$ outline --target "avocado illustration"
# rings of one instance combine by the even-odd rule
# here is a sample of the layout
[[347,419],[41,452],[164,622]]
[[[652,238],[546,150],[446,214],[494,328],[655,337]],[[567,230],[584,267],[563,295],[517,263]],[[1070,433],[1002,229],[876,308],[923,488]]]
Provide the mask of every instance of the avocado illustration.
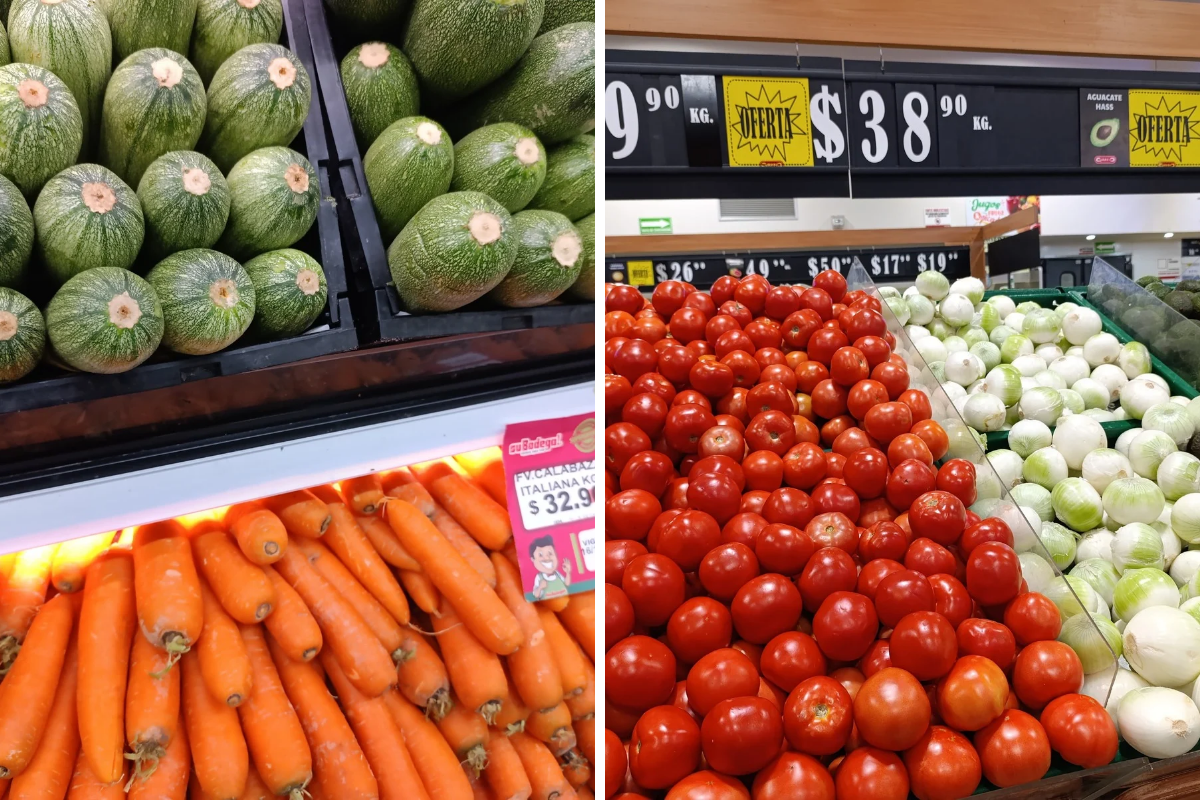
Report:
[[1090,139],[1092,146],[1099,148],[1105,147],[1113,142],[1120,130],[1120,118],[1112,118],[1097,121],[1090,132]]

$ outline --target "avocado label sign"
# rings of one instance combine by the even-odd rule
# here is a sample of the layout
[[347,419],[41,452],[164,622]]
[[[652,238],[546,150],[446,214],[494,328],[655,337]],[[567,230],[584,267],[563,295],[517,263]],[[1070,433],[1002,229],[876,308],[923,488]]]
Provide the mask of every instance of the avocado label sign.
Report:
[[1080,89],[1081,159],[1081,167],[1129,167],[1129,129],[1127,123],[1129,116],[1128,93],[1122,89]]
[[1139,167],[1179,166],[1186,167],[1200,167],[1200,91],[1135,90],[1129,91],[1129,150],[1130,166]]

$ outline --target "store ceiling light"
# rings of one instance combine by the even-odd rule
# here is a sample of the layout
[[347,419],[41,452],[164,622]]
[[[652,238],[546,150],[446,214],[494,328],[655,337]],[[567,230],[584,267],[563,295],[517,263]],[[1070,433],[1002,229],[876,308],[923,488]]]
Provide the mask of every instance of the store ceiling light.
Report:
[[1168,232],[1164,233],[1164,238],[1173,238],[1174,234],[1173,232]]
[[1092,241],[1096,239],[1096,235],[1094,234],[1090,234],[1085,237],[1087,241]]

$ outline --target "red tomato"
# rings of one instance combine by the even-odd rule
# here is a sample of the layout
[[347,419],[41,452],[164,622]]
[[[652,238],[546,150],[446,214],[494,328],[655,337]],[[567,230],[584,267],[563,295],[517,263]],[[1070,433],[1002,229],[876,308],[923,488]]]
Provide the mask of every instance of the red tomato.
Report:
[[696,353],[687,347],[679,346],[672,346],[663,350],[659,357],[658,371],[665,378],[675,384],[680,384],[687,381],[691,368],[698,360]]
[[717,424],[703,433],[698,441],[697,455],[704,457],[719,455],[728,457],[740,462],[746,451],[746,445],[742,432],[736,428],[720,424],[720,420],[714,420]]
[[735,299],[731,299],[721,303],[718,308],[718,313],[728,315],[733,317],[738,321],[739,325],[744,326],[748,324],[753,320],[754,316],[750,309]]
[[836,383],[848,389],[857,383],[869,377],[870,369],[866,357],[859,349],[849,346],[844,346],[835,351],[830,362],[830,372],[832,380]]
[[904,570],[903,565],[896,561],[888,558],[877,558],[864,564],[859,572],[855,589],[858,593],[863,595],[874,602],[879,584],[883,579],[892,574]]
[[1007,605],[1004,614],[1004,623],[1012,632],[1017,643],[1023,647],[1038,641],[1055,640],[1061,631],[1061,616],[1053,602],[1040,593],[1028,592],[1020,595]]
[[627,767],[627,754],[624,746],[619,736],[611,730],[606,728],[604,734],[605,781],[604,779],[605,798],[612,798],[620,788],[625,779]]
[[[907,368],[902,364],[890,360],[879,364],[873,369],[870,377],[884,385],[888,392],[889,399],[894,401],[898,399],[909,386],[909,376]],[[910,416],[910,426],[911,424],[911,411]]]
[[641,542],[625,539],[607,541],[605,545],[605,578],[606,582],[619,586],[628,563],[638,556],[646,553],[647,549]]
[[846,457],[836,453],[829,452],[825,454],[826,462],[826,470],[827,478],[842,478]]
[[968,526],[964,531],[958,543],[962,553],[968,555],[978,546],[987,542],[1000,542],[1010,547],[1014,546],[1014,537],[1008,525],[1001,518],[988,518]]
[[890,639],[891,660],[895,666],[909,671],[921,681],[931,681],[940,678],[948,673],[955,662],[958,648],[954,629],[942,615],[932,611],[917,611],[906,615],[897,623]]
[[605,644],[606,650],[632,633],[635,621],[635,617],[632,605],[623,590],[618,586],[609,584],[605,589]]
[[928,697],[917,679],[904,670],[892,667],[884,669],[866,679],[854,700],[854,716],[859,732],[866,743],[884,749],[900,751],[913,746],[927,730],[932,715]]
[[1058,697],[1047,704],[1040,717],[1051,747],[1070,763],[1087,769],[1108,765],[1115,756],[1118,746],[1118,734],[1113,721],[1103,706],[1093,698],[1078,694],[1069,694]]
[[694,308],[703,312],[707,317],[711,317],[717,313],[717,306],[710,294],[706,292],[697,291],[693,291],[684,299],[684,307]]
[[713,345],[722,334],[731,330],[741,330],[741,325],[737,319],[728,314],[720,313],[710,317],[705,326],[705,340]]
[[815,385],[810,393],[813,413],[822,418],[829,419],[845,414],[847,410],[848,391],[829,379],[824,379]]
[[770,640],[764,648],[760,660],[760,669],[763,676],[785,692],[789,692],[801,682],[818,675],[824,675],[826,668],[826,660],[812,637],[799,631],[785,631]]
[[929,582],[934,594],[935,611],[944,616],[955,629],[972,614],[972,601],[966,587],[954,576],[947,574],[935,574],[928,577]]
[[822,289],[816,287],[802,291],[799,299],[801,308],[811,309],[817,312],[823,320],[829,320],[833,318],[833,301],[829,293]]
[[743,351],[752,355],[756,349],[754,342],[742,329],[731,329],[721,334],[712,345],[714,354],[720,359],[735,351]]
[[715,280],[710,290],[710,296],[715,304],[720,305],[732,299],[739,283],[738,279],[729,275],[723,275]]
[[857,522],[861,507],[859,498],[852,488],[840,483],[823,483],[812,490],[811,497],[815,511],[820,515],[831,513],[839,513],[843,515],[852,523]]
[[[666,800],[751,800],[750,794],[742,783],[737,779],[708,770],[703,770],[692,774],[675,784],[666,794]],[[638,800],[638,796],[622,798],[617,800]]]
[[[718,527],[733,517],[739,511],[741,492],[735,480],[727,475],[718,473],[706,473],[689,477],[687,496],[688,505],[693,509],[704,512],[716,520]],[[703,553],[694,559],[697,566]],[[719,542],[719,529],[716,536]]]
[[825,291],[830,297],[833,303],[842,302],[847,290],[847,284],[845,278],[836,270],[823,270],[813,280],[813,287]]
[[958,800],[972,795],[978,787],[982,773],[979,757],[969,740],[961,734],[944,726],[936,725],[931,727],[916,745],[904,752],[903,758],[911,783],[911,792],[920,800]]
[[888,446],[888,462],[893,468],[906,460],[912,459],[920,461],[928,466],[933,467],[933,457],[928,447],[922,439],[911,433],[902,433],[894,439]]
[[783,631],[794,629],[800,617],[802,602],[799,590],[787,577],[776,574],[765,574],[752,579],[743,585],[734,597],[731,608],[735,628],[741,638],[756,644],[764,644]]
[[937,697],[938,712],[947,725],[962,731],[976,731],[988,725],[1004,712],[1009,689],[1008,682],[1003,671],[992,659],[979,655],[964,655],[954,665],[947,676],[938,684]]
[[1013,549],[1007,545],[996,542],[987,542],[973,549],[967,559],[966,568],[966,586],[973,599],[985,606],[1000,605],[1016,597],[1020,590],[1021,570],[1019,559]]
[[629,339],[611,358],[613,370],[616,374],[622,375],[631,381],[643,374],[655,371],[658,360],[658,355],[652,344],[640,339]]
[[606,374],[604,378],[605,382],[605,416],[611,421],[619,416],[625,404],[633,394],[631,383],[627,378],[619,375]]
[[1055,641],[1038,641],[1027,646],[1018,653],[1013,670],[1013,688],[1022,704],[1033,709],[1040,709],[1052,700],[1063,695],[1077,693],[1083,682],[1082,665],[1077,655],[1068,645]]
[[774,320],[783,320],[790,314],[799,309],[800,303],[798,292],[789,286],[777,286],[770,289],[766,297],[764,305],[764,314]]
[[756,350],[768,347],[777,348],[782,344],[781,333],[781,327],[775,322],[766,318],[759,318],[744,327],[745,332],[751,339],[755,346]]
[[739,542],[727,542],[711,549],[705,556],[698,569],[698,577],[702,586],[713,597],[723,602],[730,602],[742,586],[760,573],[758,562],[751,548]]
[[695,662],[708,653],[721,648],[727,648],[732,638],[732,621],[728,608],[710,597],[696,597],[686,601],[673,612],[667,624],[667,642],[679,661],[690,664]]
[[722,542],[739,542],[753,550],[757,542],[758,537],[762,529],[768,524],[766,520],[758,514],[753,512],[740,512],[722,527],[721,538]]
[[849,752],[842,761],[836,772],[836,789],[838,800],[904,800],[908,799],[910,785],[906,769],[896,753],[872,747],[862,747]]
[[870,409],[878,405],[888,402],[887,388],[877,381],[871,380],[864,380],[857,383],[850,389],[847,399],[847,407],[851,415],[858,420],[863,420]]
[[783,321],[781,328],[783,342],[793,349],[801,350],[807,347],[809,339],[813,333],[821,328],[822,322],[820,315],[810,309],[802,309],[787,316]]
[[868,365],[871,370],[879,364],[887,361],[891,353],[891,348],[885,340],[879,336],[869,335],[854,340],[854,346],[862,351],[867,360]]
[[644,538],[662,509],[659,500],[648,492],[638,489],[632,489],[616,493],[605,502],[605,519],[606,537],[639,540]]
[[682,307],[685,299],[689,292],[687,286],[682,281],[668,280],[656,285],[651,297],[651,302],[654,308],[658,313],[669,316]]
[[935,461],[944,457],[949,447],[948,435],[939,423],[931,419],[926,419],[914,423],[911,432],[923,440],[929,449]]
[[859,450],[847,457],[847,461],[843,471],[843,477],[848,485],[861,499],[872,499],[882,495],[886,487],[889,472],[887,457],[879,449],[871,447]]
[[794,575],[805,569],[817,548],[805,532],[793,526],[779,523],[771,523],[761,530],[755,544],[755,553],[763,570],[787,575]]
[[873,447],[876,443],[859,427],[849,427],[842,431],[834,440],[832,444],[833,451],[847,457],[860,450]]
[[785,469],[784,460],[777,454],[768,450],[762,450],[749,453],[742,462],[742,466],[746,481],[746,488],[752,490],[773,491],[782,485]]
[[684,344],[703,338],[708,318],[701,310],[689,307],[682,307],[670,315],[668,326],[673,338]]
[[686,681],[688,701],[693,711],[700,717],[707,715],[717,703],[729,698],[756,694],[759,683],[759,674],[753,663],[745,655],[731,648],[722,648],[705,654],[689,669]]
[[919,538],[912,541],[905,555],[904,562],[906,567],[927,576],[941,573],[955,574],[957,563],[952,553],[941,545],[926,538]]
[[[809,496],[801,490],[789,487],[783,487],[770,493],[762,509],[762,515],[768,522],[789,524],[798,527],[806,527],[813,518],[814,513],[813,504]],[[806,530],[811,538],[812,532]]]
[[953,494],[943,491],[925,492],[915,500],[909,510],[909,522],[915,536],[931,539],[940,544],[948,546],[955,543],[961,535],[965,526],[965,508],[961,500]]
[[697,362],[689,371],[689,382],[693,388],[711,398],[718,398],[723,396],[731,390],[735,384],[735,377],[734,370],[727,364],[718,361],[705,359]]
[[[810,417],[806,414],[798,413],[793,418],[795,429],[795,435],[797,443],[809,442],[814,444],[820,442],[820,435],[819,430]],[[797,395],[798,407],[806,404],[808,413],[811,414],[811,398],[806,395]],[[807,410],[800,407],[801,411]],[[800,403],[803,398],[804,404]]]
[[790,415],[794,413],[795,407],[795,399],[792,391],[784,382],[761,379],[759,384],[750,389],[746,397],[747,413],[752,417],[762,412],[774,410]]
[[695,720],[684,711],[671,705],[662,705],[646,711],[635,726],[631,737],[629,751],[629,768],[632,776],[639,786],[649,789],[665,789],[695,770],[699,763],[700,751],[700,730]]
[[834,678],[821,675],[815,675],[804,680],[794,687],[787,699],[784,710],[784,729],[786,738],[793,748],[808,755],[821,756],[832,755],[843,748],[851,732],[853,699],[845,687]]
[[822,327],[813,333],[808,340],[806,351],[810,359],[817,361],[827,366],[831,364],[834,353],[839,349],[849,345],[849,340],[846,334],[836,328]]
[[684,577],[679,565],[666,556],[658,553],[649,553],[635,558],[627,565],[621,585],[633,606],[638,623],[651,627],[664,624],[684,599]]
[[854,420],[848,415],[843,414],[830,419],[820,428],[821,440],[824,445],[831,446],[837,437],[854,426]]
[[932,612],[935,606],[933,590],[924,574],[905,568],[891,573],[879,582],[873,599],[880,622],[887,628],[893,628],[908,614],[918,611]]
[[976,472],[975,465],[964,459],[950,459],[938,471],[936,481],[937,489],[956,495],[964,505],[972,505],[976,499]]
[[900,434],[907,433],[912,426],[912,414],[907,405],[896,402],[889,402],[875,406],[866,412],[863,422],[867,433],[882,443],[889,443]]
[[650,437],[640,428],[628,422],[621,422],[608,426],[605,431],[605,462],[606,468],[615,473],[620,474],[628,460],[638,453],[650,449]]
[[992,784],[1002,788],[1039,780],[1044,776],[1051,764],[1051,750],[1047,736],[1040,723],[1030,715],[1020,710],[1006,710],[1001,716],[975,734],[974,745],[980,756],[983,774]]
[[976,618],[968,618],[959,625],[956,634],[959,653],[963,655],[971,654],[989,658],[1003,670],[1008,670],[1017,655],[1016,642],[1011,631],[1003,625],[994,621]]
[[790,449],[785,455],[782,461],[782,477],[788,486],[810,491],[825,476],[827,467],[824,453],[818,445],[810,442],[801,442]]
[[[653,548],[659,554],[673,561],[685,572],[694,572],[706,553],[721,542],[721,527],[711,515],[699,509],[686,509],[663,526],[658,539]],[[724,476],[699,476],[702,481]],[[689,484],[689,498],[692,490]]]
[[798,391],[810,395],[818,384],[829,378],[828,368],[816,361],[809,360],[800,364],[795,368]]
[[[859,554],[864,561],[870,562],[877,559],[887,559],[898,562],[903,559],[908,547],[908,538],[903,530],[888,518],[870,525],[866,533],[859,536],[858,549]],[[863,505],[864,511],[860,516],[860,523],[866,523],[866,504]]]
[[933,489],[935,484],[935,473],[928,465],[916,460],[901,462],[890,474],[886,491],[887,500],[894,507],[906,512],[920,495]]
[[[681,404],[673,407],[668,411],[663,432],[666,442],[674,449],[685,454],[697,452],[701,435],[715,424],[711,411],[699,405],[689,404]],[[681,392],[676,399],[685,394]]]
[[791,393],[796,393],[798,386],[795,371],[785,364],[774,364],[763,368],[761,374],[760,383],[772,382],[782,384]]
[[839,512],[829,512],[813,517],[804,530],[817,547],[835,547],[843,550],[852,555],[856,554],[858,536],[857,527],[846,515]]
[[644,307],[644,299],[636,287],[625,284],[610,284],[605,297],[605,310],[609,312],[618,310],[631,314],[635,313]]
[[626,708],[638,710],[661,704],[669,698],[675,686],[676,661],[674,656],[667,646],[648,636],[634,635],[617,642],[606,652],[606,695],[610,701]]
[[825,547],[817,551],[809,560],[797,582],[805,609],[814,613],[829,595],[838,591],[849,592],[855,589],[857,581],[857,568],[852,558],[843,550],[836,547]]
[[761,276],[750,275],[743,278],[733,292],[735,300],[745,306],[752,314],[756,316],[762,313],[764,308],[767,294],[770,288],[769,282]]
[[745,439],[752,450],[768,450],[782,457],[795,443],[795,435],[794,424],[789,414],[775,410],[769,410],[757,414],[752,418],[746,430]]
[[845,661],[855,661],[863,655],[874,639],[878,629],[878,621],[874,607],[868,599],[856,593],[847,591],[837,591],[827,596],[813,617],[813,635],[822,651],[830,660]]
[[784,752],[760,771],[755,777],[752,787],[752,800],[790,800],[801,797],[807,800],[835,800],[835,783],[829,772],[821,762],[802,753]]
[[740,509],[741,513],[750,513],[761,514],[766,504],[772,493],[764,491],[756,491],[752,490],[743,494],[742,501]]
[[927,393],[919,389],[909,389],[901,393],[897,400],[910,408],[915,422],[931,419],[932,415],[931,402]]
[[772,761],[779,753],[783,739],[782,719],[778,708],[764,698],[743,696],[721,701],[705,717],[701,727],[702,749],[709,766],[720,772],[732,775],[744,775],[756,772]]
[[890,640],[882,639],[873,642],[864,655],[858,662],[858,666],[866,678],[882,670],[892,666],[890,647]]

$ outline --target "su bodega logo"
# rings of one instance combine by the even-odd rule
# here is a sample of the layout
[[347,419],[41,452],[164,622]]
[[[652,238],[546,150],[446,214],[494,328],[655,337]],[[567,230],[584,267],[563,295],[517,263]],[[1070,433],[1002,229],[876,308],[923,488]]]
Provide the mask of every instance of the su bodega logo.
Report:
[[1130,165],[1136,167],[1178,166],[1193,167],[1200,166],[1200,92],[1180,91],[1130,90],[1129,95],[1129,131]]
[[737,167],[780,166],[813,166],[813,157],[809,112],[809,82],[807,78],[764,78],[723,76],[723,84],[729,165]]

